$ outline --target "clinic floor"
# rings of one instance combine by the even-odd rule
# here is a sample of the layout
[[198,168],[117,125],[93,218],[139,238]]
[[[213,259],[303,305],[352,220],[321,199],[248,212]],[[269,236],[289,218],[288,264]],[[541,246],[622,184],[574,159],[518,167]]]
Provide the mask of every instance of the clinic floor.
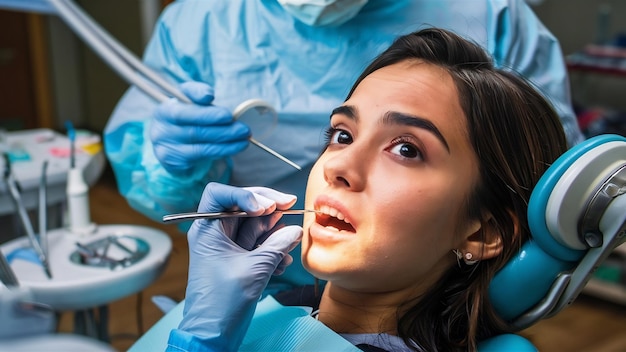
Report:
[[[150,226],[160,229],[169,234],[173,242],[173,248],[167,268],[161,277],[139,294],[113,302],[109,306],[109,332],[113,347],[120,351],[125,351],[131,346],[140,334],[156,322],[163,315],[149,299],[155,295],[165,295],[177,300],[183,299],[186,281],[188,260],[186,239],[184,235],[178,232],[174,226],[155,223],[131,209],[117,191],[112,174],[108,168],[99,181],[90,191],[90,203],[93,221],[99,224],[130,224]],[[554,317],[540,322],[520,334],[528,338],[543,352],[560,351],[626,351],[626,307],[581,294],[575,303]],[[72,331],[72,314],[64,313],[61,317],[59,327],[60,331]]]

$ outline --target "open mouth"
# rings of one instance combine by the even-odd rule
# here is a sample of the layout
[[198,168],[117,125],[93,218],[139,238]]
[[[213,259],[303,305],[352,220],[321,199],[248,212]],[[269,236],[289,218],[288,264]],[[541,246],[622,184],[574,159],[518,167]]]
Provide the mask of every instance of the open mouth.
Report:
[[338,214],[332,215],[327,211],[320,209],[320,213],[317,213],[316,218],[316,222],[321,225],[325,227],[334,229],[338,231],[356,232],[353,226],[349,222],[349,221],[344,218],[342,214]]

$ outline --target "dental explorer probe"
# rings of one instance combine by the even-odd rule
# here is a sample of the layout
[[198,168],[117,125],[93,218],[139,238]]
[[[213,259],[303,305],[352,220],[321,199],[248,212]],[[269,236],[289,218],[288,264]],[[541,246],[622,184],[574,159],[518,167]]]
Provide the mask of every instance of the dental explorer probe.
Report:
[[[174,223],[192,220],[201,219],[216,219],[234,217],[254,217],[253,215],[249,215],[246,211],[225,211],[223,212],[210,212],[206,213],[200,212],[193,212],[173,214],[163,216],[162,221],[166,223]],[[311,212],[317,212],[319,211],[304,209],[300,210],[292,209],[287,210],[277,210],[270,214],[265,214],[260,216],[266,216],[278,212],[282,213],[284,215],[297,215],[306,213]]]
[[38,257],[48,278],[52,278],[48,260],[46,254],[44,253],[36,236],[21,197],[17,182],[11,170],[11,166],[10,159],[7,153],[3,154],[5,161],[5,169],[4,178],[11,196],[18,212],[20,218],[25,230],[30,243]]

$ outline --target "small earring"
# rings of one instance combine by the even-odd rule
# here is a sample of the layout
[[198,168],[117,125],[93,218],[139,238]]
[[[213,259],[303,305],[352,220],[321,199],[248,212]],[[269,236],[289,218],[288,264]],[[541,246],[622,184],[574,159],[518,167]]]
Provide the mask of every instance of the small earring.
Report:
[[464,256],[464,260],[465,264],[469,265],[473,265],[477,263],[479,261],[475,260],[472,260],[473,256],[470,252],[467,252]]

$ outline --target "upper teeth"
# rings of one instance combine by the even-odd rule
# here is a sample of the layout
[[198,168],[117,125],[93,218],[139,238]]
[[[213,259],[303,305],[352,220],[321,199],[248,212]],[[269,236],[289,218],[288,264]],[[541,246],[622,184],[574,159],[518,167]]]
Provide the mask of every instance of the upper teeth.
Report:
[[324,214],[329,215],[338,219],[346,222],[347,223],[351,223],[345,217],[345,215],[336,209],[326,205],[324,205],[320,207],[319,211]]

